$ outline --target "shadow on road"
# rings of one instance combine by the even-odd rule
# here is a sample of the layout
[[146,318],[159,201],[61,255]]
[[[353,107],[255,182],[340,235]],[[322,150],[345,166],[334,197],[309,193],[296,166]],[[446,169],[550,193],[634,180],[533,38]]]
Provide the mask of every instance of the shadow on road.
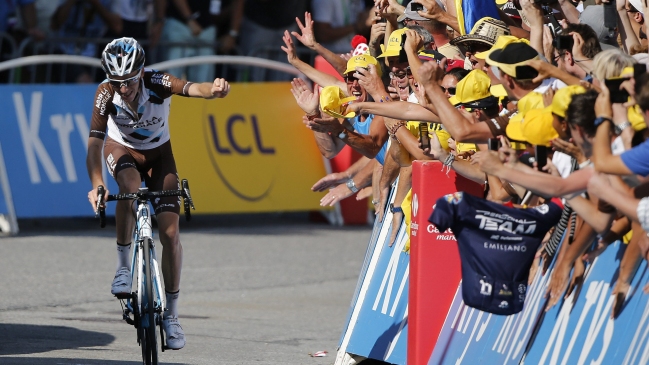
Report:
[[[0,355],[15,355],[41,353],[56,350],[103,346],[105,346],[113,342],[116,338],[109,334],[98,332],[80,330],[75,328],[62,326],[56,326],[17,324],[0,324]],[[7,364],[6,359],[8,358],[3,358],[0,363]],[[29,362],[15,362],[22,364],[26,364]]]
[[[142,364],[142,361],[128,361],[106,360],[75,359],[65,358],[32,358],[4,357],[0,357],[0,362],[4,365],[82,365],[131,365]],[[184,365],[179,363],[164,363],[167,365]]]

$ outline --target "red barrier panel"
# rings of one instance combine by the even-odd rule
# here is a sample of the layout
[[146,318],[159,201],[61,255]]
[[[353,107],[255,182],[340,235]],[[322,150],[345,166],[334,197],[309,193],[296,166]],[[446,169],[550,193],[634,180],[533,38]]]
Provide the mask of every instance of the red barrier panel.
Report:
[[[364,225],[368,224],[368,203],[367,199],[357,200],[355,196],[340,201],[341,211],[343,221],[345,225]],[[332,172],[341,172],[346,170],[361,157],[360,153],[353,150],[348,146],[345,146],[336,157],[330,160],[331,168]],[[315,57],[315,68],[321,71],[334,76],[343,81],[342,76],[321,56]]]
[[456,174],[452,170],[447,174],[442,169],[442,164],[437,161],[414,161],[412,173],[412,220],[411,229],[409,303],[407,364],[412,365],[423,365],[427,364],[445,320],[461,278],[461,270],[457,242],[451,232],[439,232],[428,220],[433,210],[436,200],[442,196],[459,191],[481,197],[483,193],[483,186]]

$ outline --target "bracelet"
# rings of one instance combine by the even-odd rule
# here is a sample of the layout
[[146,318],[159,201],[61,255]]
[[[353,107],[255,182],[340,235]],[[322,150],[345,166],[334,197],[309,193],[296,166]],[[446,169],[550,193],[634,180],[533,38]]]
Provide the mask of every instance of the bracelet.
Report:
[[379,100],[379,102],[391,102],[392,100],[387,96],[382,96]]
[[380,203],[380,200],[372,200],[371,203],[375,206]]
[[615,125],[614,130],[616,135],[620,135],[625,129],[631,127],[631,123],[629,121],[625,121],[625,122],[618,124],[620,125]]
[[604,116],[600,116],[596,118],[594,122],[595,127],[597,127],[603,123],[603,122],[607,121],[613,123],[612,119],[608,117]]
[[455,160],[455,156],[453,153],[449,153],[449,154],[443,162],[442,169],[442,171],[446,170],[446,175],[448,176],[451,167]]
[[360,190],[356,187],[354,180],[350,178],[351,179],[347,180],[346,185],[352,192],[352,193],[356,193]]
[[399,128],[406,125],[407,124],[403,121],[399,121],[388,130],[390,135],[393,136],[394,136]]
[[587,159],[587,160],[579,164],[579,168],[580,170],[588,166],[592,165],[592,163],[590,159]]
[[389,206],[390,212],[395,213],[403,213],[403,211],[401,207],[394,207],[394,204],[392,203],[391,202]]
[[313,114],[307,113],[306,116],[308,119],[309,120],[311,121],[317,118],[318,118],[320,113],[317,111],[316,110]]

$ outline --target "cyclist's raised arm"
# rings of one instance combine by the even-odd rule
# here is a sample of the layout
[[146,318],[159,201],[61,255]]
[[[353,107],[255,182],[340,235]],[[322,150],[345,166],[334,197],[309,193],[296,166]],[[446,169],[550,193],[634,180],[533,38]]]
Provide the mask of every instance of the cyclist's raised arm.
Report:
[[222,98],[226,97],[229,93],[230,89],[230,85],[225,79],[221,78],[217,78],[211,83],[191,83],[188,88],[188,96],[193,97],[201,97],[205,99]]

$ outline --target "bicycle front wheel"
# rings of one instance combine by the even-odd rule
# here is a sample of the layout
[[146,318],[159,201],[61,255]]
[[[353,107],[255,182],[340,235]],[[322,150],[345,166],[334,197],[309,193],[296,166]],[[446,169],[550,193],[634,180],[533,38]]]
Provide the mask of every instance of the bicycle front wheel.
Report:
[[[143,329],[145,340],[147,353],[144,360],[146,365],[158,365],[157,335],[156,326],[158,324],[156,320],[155,303],[156,303],[154,295],[153,282],[152,278],[154,273],[152,251],[150,245],[150,239],[146,239],[143,246],[144,256],[144,267],[145,283],[146,309],[143,314],[147,320],[147,326]],[[144,347],[143,349],[143,356],[144,354]]]

